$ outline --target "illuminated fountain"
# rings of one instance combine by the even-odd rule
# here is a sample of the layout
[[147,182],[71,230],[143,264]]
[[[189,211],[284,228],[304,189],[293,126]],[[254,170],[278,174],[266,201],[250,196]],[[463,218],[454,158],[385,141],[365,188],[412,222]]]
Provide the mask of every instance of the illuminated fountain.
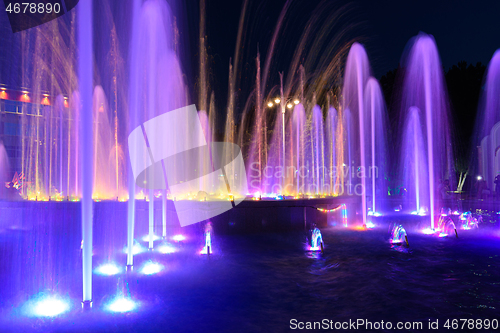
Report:
[[461,223],[461,227],[463,230],[467,230],[476,229],[479,227],[479,223],[482,219],[482,217],[477,218],[473,216],[471,212],[467,211],[460,214],[459,219]]
[[312,230],[311,235],[311,244],[309,248],[309,251],[323,251],[324,246],[321,231],[316,227]]
[[493,56],[489,63],[482,91],[480,103],[478,108],[476,128],[477,141],[477,145],[479,149],[479,167],[480,165],[479,175],[482,176],[488,188],[493,190],[495,185],[495,179],[500,173],[500,166],[498,158],[498,149],[500,142],[498,134],[500,129],[500,114],[499,116],[500,102],[500,49],[495,51]]
[[425,215],[426,207],[429,207],[429,190],[427,160],[425,152],[424,138],[422,132],[422,128],[420,120],[421,116],[420,110],[416,107],[411,107],[408,111],[408,113],[404,128],[401,154],[402,168],[401,172],[404,176],[406,187],[405,208],[410,207],[412,214]]
[[458,232],[457,234],[456,226],[450,215],[446,214],[441,214],[439,217],[436,231],[438,232],[439,237],[445,237],[451,234],[455,234],[457,238],[458,236]]
[[[413,113],[410,117],[415,117],[417,113],[413,107],[417,108],[422,112],[419,116],[425,141],[424,153],[427,157],[427,176],[420,174],[417,184],[419,184],[418,194],[415,198],[428,198],[431,230],[435,228],[435,208],[439,206],[439,199],[436,195],[436,185],[438,181],[448,179],[453,184],[452,174],[454,175],[453,167],[452,148],[449,119],[448,100],[445,85],[443,71],[436,45],[432,36],[421,33],[410,41],[407,48],[409,51],[403,56],[402,63],[405,69],[402,93],[401,110],[402,114]],[[418,121],[415,119],[407,123],[413,123],[417,128],[412,130],[418,140]],[[408,186],[414,187],[416,175],[406,180]],[[420,150],[420,142],[413,147],[403,146],[411,151]],[[416,166],[423,164],[423,159],[418,159]],[[413,141],[415,139],[407,137],[407,140]],[[415,185],[414,194],[418,190]],[[423,182],[426,182],[426,186],[422,187]],[[418,158],[422,156],[417,154]]]
[[203,248],[200,252],[200,254],[205,254],[209,255],[213,253],[212,240],[212,232],[213,234],[212,223],[210,222],[208,222],[205,227],[204,240],[205,238],[205,244]]
[[370,164],[365,170],[365,176],[370,179],[366,188],[367,196],[371,192],[371,205],[369,214],[375,216],[380,216],[380,204],[378,204],[377,198],[382,198],[387,186],[385,179],[387,161],[386,160],[386,111],[385,104],[381,89],[377,80],[370,76],[366,84],[364,101],[365,105],[364,109],[366,113],[366,131],[369,135],[365,136],[365,146],[370,148],[365,150],[366,156],[366,162]]
[[409,245],[406,231],[403,226],[399,224],[395,224],[392,228],[390,234],[390,240],[391,244],[397,245],[404,244]]
[[8,175],[9,165],[9,159],[6,152],[5,148],[2,142],[0,142],[0,200],[3,199],[7,198],[7,188],[6,184],[11,181],[9,173]]
[[[367,159],[366,134],[368,131],[367,123],[368,116],[365,107],[365,91],[367,83],[370,77],[370,67],[367,55],[365,50],[359,43],[354,43],[350,49],[346,64],[343,91],[343,99],[344,109],[350,111],[354,123],[357,123],[357,128],[352,132],[357,131],[359,137],[353,139],[349,144],[349,157],[353,158],[352,150],[359,146],[359,155],[358,165],[357,178],[360,178],[360,183],[356,184],[349,183],[348,186],[354,185],[354,192],[361,196],[362,223],[366,225],[367,218],[366,185]],[[375,90],[370,97],[370,105],[375,113],[374,98]],[[350,128],[347,132],[351,133]],[[357,143],[352,146],[353,142]],[[352,177],[349,182],[353,181]],[[360,186],[361,190],[357,190]],[[348,122],[351,119],[347,118]]]
[[[171,13],[170,9],[165,2],[157,0],[148,0],[141,6],[141,1],[134,1],[134,12],[131,44],[130,81],[129,107],[130,111],[128,133],[148,120],[165,113],[174,110],[187,104],[186,90],[179,62],[174,49],[174,34],[172,30]],[[128,253],[127,266],[133,266],[133,244],[135,217],[135,200],[128,200]],[[154,190],[150,188],[148,192],[149,204],[149,249],[153,249],[154,225]],[[128,175],[129,198],[135,198],[137,191],[135,180],[129,168]],[[162,234],[166,237],[166,226]],[[163,198],[166,198],[166,191],[163,191]],[[162,179],[156,180],[164,182],[164,174]],[[166,213],[162,217],[166,222]],[[166,203],[162,207],[166,210]]]

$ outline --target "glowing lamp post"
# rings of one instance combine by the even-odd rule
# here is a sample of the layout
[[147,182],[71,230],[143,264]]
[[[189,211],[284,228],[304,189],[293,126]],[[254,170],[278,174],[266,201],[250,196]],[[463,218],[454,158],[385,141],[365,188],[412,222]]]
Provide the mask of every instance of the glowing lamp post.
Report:
[[[284,176],[286,171],[285,152],[285,114],[286,108],[291,109],[292,109],[294,104],[297,105],[301,102],[297,99],[285,98],[278,98],[278,97],[274,99],[274,103],[277,105],[281,105],[282,123],[282,149],[283,160],[282,162],[283,174]],[[269,101],[267,105],[271,109],[274,105],[272,101]],[[284,178],[283,180],[283,190],[284,188]],[[281,89],[282,94],[283,96],[283,89]]]

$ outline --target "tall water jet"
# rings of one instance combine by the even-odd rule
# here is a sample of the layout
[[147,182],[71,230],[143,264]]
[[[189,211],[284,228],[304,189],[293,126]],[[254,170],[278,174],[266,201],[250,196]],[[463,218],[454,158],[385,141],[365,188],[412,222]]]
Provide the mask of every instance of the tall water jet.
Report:
[[92,0],[81,0],[78,9],[79,55],[79,84],[82,107],[81,118],[81,128],[80,135],[82,163],[82,236],[83,240],[82,249],[83,275],[83,301],[84,307],[90,307],[92,300],[92,246],[93,242],[92,237],[93,227],[92,204],[92,187],[93,177],[92,173],[93,161],[92,151],[93,143],[93,138],[88,134],[92,132],[92,113],[93,59],[93,48],[92,35],[93,31],[92,10]]
[[371,148],[365,152],[368,160],[371,164],[366,171],[365,177],[371,178],[371,183],[369,187],[371,187],[371,214],[378,215],[377,197],[381,197],[386,191],[385,176],[386,154],[386,111],[384,99],[378,82],[375,78],[371,77],[366,84],[364,102],[365,102],[366,118],[365,128],[370,135],[365,138],[365,145]]
[[494,189],[494,185],[495,177],[500,174],[500,164],[498,150],[500,146],[499,134],[500,132],[500,48],[494,54],[488,66],[486,77],[484,81],[484,89],[482,93],[480,104],[478,110],[478,119],[476,123],[477,141],[477,145],[479,148],[479,173],[487,183],[489,189]]
[[349,109],[353,115],[357,115],[357,123],[359,127],[359,137],[357,142],[359,143],[359,166],[362,191],[361,195],[362,199],[362,212],[363,224],[366,224],[367,209],[366,200],[366,184],[365,137],[365,120],[367,117],[365,113],[364,102],[364,90],[367,82],[370,76],[370,69],[367,55],[365,49],[358,43],[354,43],[350,49],[346,64],[343,92],[344,102],[343,100],[345,110]]
[[0,141],[0,200],[8,198],[7,197],[7,189],[5,185],[6,183],[10,181],[9,176],[10,170],[10,166],[9,159],[7,153],[3,144],[4,143]]
[[[171,10],[166,2],[159,0],[147,0],[141,7],[141,1],[134,1],[134,13],[131,46],[130,91],[129,102],[129,132],[141,125],[146,121],[165,113],[187,105],[186,90],[179,62],[175,50],[175,35],[172,29]],[[128,254],[127,265],[133,265],[133,235],[135,219],[135,182],[130,171],[129,184],[128,242]],[[154,192],[150,187],[149,194],[149,248],[153,247],[154,217]],[[166,183],[165,171],[163,171],[162,179],[156,179],[152,181]],[[147,140],[155,140],[154,135],[150,135]]]
[[403,130],[401,153],[401,173],[403,177],[406,190],[406,203],[410,208],[413,214],[417,214],[424,215],[427,206],[429,208],[429,197],[427,157],[425,143],[425,139],[423,135],[421,120],[421,111],[416,107],[410,107],[407,116]]
[[409,51],[404,55],[402,63],[405,67],[401,111],[405,113],[413,106],[418,107],[425,114],[425,130],[427,154],[427,162],[429,193],[429,211],[431,218],[431,228],[434,229],[435,223],[434,218],[437,201],[435,189],[437,179],[441,180],[448,179],[452,182],[453,168],[452,150],[449,123],[448,102],[442,67],[436,45],[433,36],[422,33],[410,40],[408,47]]
[[337,146],[338,142],[343,140],[337,140],[338,115],[337,110],[333,107],[329,107],[328,112],[326,123],[325,148],[325,153],[328,158],[328,166],[327,170],[329,170],[329,178],[330,194],[338,194],[337,187],[339,175],[337,161],[338,161],[337,156],[338,151]]

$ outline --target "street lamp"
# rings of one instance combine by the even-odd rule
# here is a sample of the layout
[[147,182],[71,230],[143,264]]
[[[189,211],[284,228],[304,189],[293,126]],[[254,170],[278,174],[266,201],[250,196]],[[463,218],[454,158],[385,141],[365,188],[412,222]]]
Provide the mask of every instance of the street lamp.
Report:
[[[286,105],[286,108],[291,109],[292,109],[293,105],[292,102],[292,98],[284,98],[284,103],[282,109],[282,143],[283,165],[283,171],[282,169],[283,175],[286,173],[285,156],[285,109],[284,105]],[[275,104],[278,105],[281,103],[281,99],[277,96],[274,100]],[[293,99],[293,103],[296,105],[300,103],[301,102],[297,99]],[[274,104],[270,101],[267,105],[271,108]],[[282,93],[283,95],[283,90]]]

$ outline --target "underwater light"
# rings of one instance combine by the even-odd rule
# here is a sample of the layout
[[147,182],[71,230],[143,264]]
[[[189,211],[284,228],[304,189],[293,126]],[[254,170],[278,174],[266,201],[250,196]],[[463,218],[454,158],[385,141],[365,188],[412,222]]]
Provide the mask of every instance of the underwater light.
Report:
[[55,296],[49,296],[36,301],[31,312],[32,315],[38,317],[54,317],[68,311],[70,307],[67,301],[60,299]]
[[149,261],[145,263],[140,272],[145,275],[151,275],[159,273],[163,268],[163,265],[160,264],[155,262]]
[[[140,245],[141,244],[136,243],[133,247],[133,254],[136,255],[141,253],[145,251],[145,248]],[[125,245],[124,249],[124,253],[128,253],[128,249]]]
[[177,242],[183,241],[186,240],[186,237],[180,234],[178,235],[176,235],[172,237],[173,240]]
[[375,226],[375,224],[373,222],[369,221],[367,222],[366,223],[366,228],[374,228]]
[[[142,241],[147,242],[149,242],[149,235],[146,235],[142,237]],[[160,239],[160,237],[156,235],[153,235],[153,241],[156,241]]]
[[430,234],[434,234],[435,231],[429,227],[421,231],[423,232],[423,233],[428,235]]
[[448,235],[448,234],[441,232],[439,235],[439,237],[447,237]]
[[116,298],[107,306],[107,310],[111,311],[112,312],[120,312],[120,313],[133,311],[137,306],[136,303],[129,298],[119,297],[121,298]]
[[176,252],[176,248],[172,246],[168,245],[160,245],[162,246],[158,247],[157,251],[164,254],[168,254]]
[[106,263],[108,264],[104,264],[98,267],[95,271],[96,274],[110,276],[118,274],[122,271],[121,270],[116,264],[112,263]]

